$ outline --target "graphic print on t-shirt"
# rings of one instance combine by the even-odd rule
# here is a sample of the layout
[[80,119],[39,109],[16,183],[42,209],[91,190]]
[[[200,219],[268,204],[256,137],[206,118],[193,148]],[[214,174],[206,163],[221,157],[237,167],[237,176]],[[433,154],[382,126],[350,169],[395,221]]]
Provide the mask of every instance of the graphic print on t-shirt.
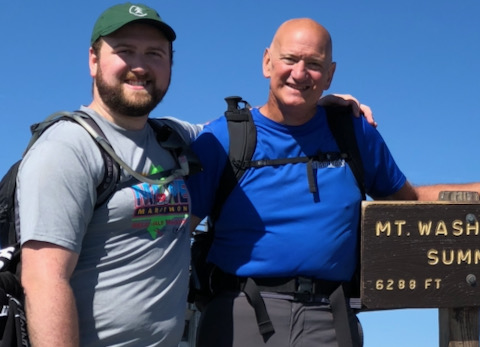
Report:
[[135,196],[135,210],[131,225],[136,229],[141,228],[146,228],[153,239],[162,236],[166,227],[172,228],[176,230],[185,224],[189,214],[189,195],[185,183],[183,179],[176,179],[166,186],[150,185],[145,183],[139,184],[133,187],[133,191]]

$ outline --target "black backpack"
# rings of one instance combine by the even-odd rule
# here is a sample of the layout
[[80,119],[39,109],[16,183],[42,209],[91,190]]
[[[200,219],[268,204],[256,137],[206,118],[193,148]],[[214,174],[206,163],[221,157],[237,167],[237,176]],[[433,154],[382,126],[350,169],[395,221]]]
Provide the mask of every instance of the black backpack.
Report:
[[[202,230],[196,231],[193,236],[191,275],[189,297],[189,302],[194,303],[200,311],[212,297],[211,276],[214,265],[207,262],[207,256],[214,237],[214,223],[220,214],[223,204],[248,168],[282,164],[304,162],[308,164],[311,158],[307,157],[253,161],[251,160],[256,146],[256,129],[250,111],[250,105],[239,96],[226,97],[227,107],[225,115],[227,121],[230,145],[229,150],[229,157],[222,174],[211,214],[207,219],[206,231]],[[356,178],[362,194],[362,198],[365,199],[364,171],[361,157],[358,148],[353,124],[351,107],[333,106],[326,106],[326,110],[329,127],[336,141],[341,153],[341,157],[347,162]],[[359,297],[359,278],[354,278],[355,288],[352,297]],[[259,293],[246,293],[251,301],[260,301]],[[316,187],[313,183],[313,177],[308,176],[310,191],[315,194]],[[354,275],[358,277],[359,271]]]
[[[292,163],[309,162],[312,158],[306,157],[251,161],[256,147],[256,129],[249,109],[251,105],[240,97],[234,96],[225,98],[227,105],[225,116],[227,120],[229,134],[235,134],[235,136],[229,136],[230,144],[229,161],[223,171],[219,186],[222,188],[217,190],[214,206],[209,222],[212,223],[219,217],[223,204],[242,176],[248,168],[287,164]],[[365,192],[362,160],[358,148],[352,120],[352,111],[350,107],[334,106],[326,106],[326,110],[329,127],[336,141],[342,156],[350,166],[361,190],[362,198],[365,199]],[[309,175],[309,185],[311,192],[315,192],[316,188]],[[241,102],[244,107],[238,107]]]
[[[29,346],[23,302],[24,302],[23,291],[19,280],[20,276],[20,244],[15,222],[15,199],[16,181],[19,165],[23,159],[19,159],[9,170],[0,181],[0,331],[0,347]],[[24,153],[26,153],[45,130],[55,123],[62,120],[75,122],[82,126],[88,131],[99,147],[104,163],[105,173],[101,183],[97,186],[97,199],[95,208],[105,203],[114,192],[120,177],[120,165],[132,174],[137,175],[117,157],[106,137],[98,125],[92,118],[82,111],[74,112],[56,112],[42,121],[31,126],[32,137]],[[184,156],[188,163],[190,174],[200,170],[199,162],[185,141],[172,127],[157,120],[148,118],[149,124],[154,129],[159,144],[170,152],[179,164],[179,158]]]

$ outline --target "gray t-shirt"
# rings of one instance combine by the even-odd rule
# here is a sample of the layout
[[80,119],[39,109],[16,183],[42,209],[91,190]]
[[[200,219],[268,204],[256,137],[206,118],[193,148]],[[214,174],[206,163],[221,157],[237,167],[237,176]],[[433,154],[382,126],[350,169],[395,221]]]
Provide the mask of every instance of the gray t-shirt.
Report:
[[[19,172],[17,194],[19,209],[21,241],[36,240],[48,242],[64,247],[79,254],[79,260],[70,282],[75,295],[79,317],[81,346],[172,346],[177,345],[183,332],[189,272],[190,246],[189,224],[190,200],[184,179],[177,179],[165,187],[140,183],[122,170],[119,188],[105,204],[95,209],[96,187],[102,180],[104,172],[103,160],[97,144],[83,128],[74,122],[64,121],[55,124],[44,133],[25,156]],[[111,123],[88,108],[83,107],[99,124],[118,156],[137,172],[147,175],[174,168],[177,164],[169,152],[160,147],[150,126],[138,131],[125,130]],[[174,124],[185,139],[194,138],[200,129],[185,122],[179,122]]]

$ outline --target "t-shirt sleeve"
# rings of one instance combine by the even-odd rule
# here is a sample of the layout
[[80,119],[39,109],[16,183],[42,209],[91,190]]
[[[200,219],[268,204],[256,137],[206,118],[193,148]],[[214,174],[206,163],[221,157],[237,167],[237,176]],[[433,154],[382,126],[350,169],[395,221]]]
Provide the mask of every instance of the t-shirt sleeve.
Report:
[[221,118],[205,126],[204,129],[192,144],[192,148],[200,160],[203,170],[189,177],[187,183],[192,203],[192,214],[202,219],[211,213],[214,203],[216,193],[223,170],[228,157],[228,132],[225,117]]
[[80,252],[82,240],[88,224],[92,216],[96,197],[96,186],[101,180],[103,173],[103,163],[99,149],[86,131],[76,124],[69,122],[59,122],[46,131],[27,153],[19,169],[17,184],[18,219],[22,244],[29,240],[45,241],[61,246],[76,252]]
[[366,191],[369,196],[380,198],[388,196],[398,191],[405,183],[407,179],[396,163],[392,154],[382,136],[375,128],[370,125],[361,117],[354,119],[357,139],[362,158],[365,176],[364,174]]

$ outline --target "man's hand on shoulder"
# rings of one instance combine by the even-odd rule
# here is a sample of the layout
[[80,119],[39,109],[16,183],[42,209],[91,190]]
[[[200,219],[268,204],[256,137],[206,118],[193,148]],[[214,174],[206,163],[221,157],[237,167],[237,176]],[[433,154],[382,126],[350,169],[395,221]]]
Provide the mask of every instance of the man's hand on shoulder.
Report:
[[332,105],[347,106],[351,106],[354,114],[356,117],[363,116],[367,121],[371,125],[376,128],[378,125],[376,121],[374,120],[373,113],[370,107],[366,105],[360,103],[356,98],[351,95],[347,94],[329,94],[320,98],[317,105],[323,106]]

